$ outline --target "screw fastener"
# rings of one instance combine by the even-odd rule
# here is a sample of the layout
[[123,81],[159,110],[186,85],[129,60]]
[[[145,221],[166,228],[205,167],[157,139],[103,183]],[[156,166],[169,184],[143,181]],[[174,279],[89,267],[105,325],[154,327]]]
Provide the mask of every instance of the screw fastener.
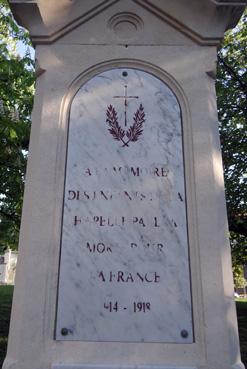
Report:
[[62,328],[61,330],[61,334],[64,336],[68,335],[69,331],[67,328]]
[[181,337],[183,338],[187,338],[188,336],[189,335],[187,330],[182,330],[181,333]]

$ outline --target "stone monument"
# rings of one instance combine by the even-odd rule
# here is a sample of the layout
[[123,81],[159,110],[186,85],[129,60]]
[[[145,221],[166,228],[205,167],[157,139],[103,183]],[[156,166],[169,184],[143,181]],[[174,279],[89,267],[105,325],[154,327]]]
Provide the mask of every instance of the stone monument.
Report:
[[8,349],[3,369],[142,369],[243,369],[240,357],[229,248],[227,237],[227,225],[214,82],[216,49],[226,29],[235,25],[244,9],[244,1],[188,0],[163,1],[159,0],[49,0],[26,1],[12,0],[10,4],[16,20],[28,29],[36,49],[38,75],[32,121],[32,127],[16,281]]

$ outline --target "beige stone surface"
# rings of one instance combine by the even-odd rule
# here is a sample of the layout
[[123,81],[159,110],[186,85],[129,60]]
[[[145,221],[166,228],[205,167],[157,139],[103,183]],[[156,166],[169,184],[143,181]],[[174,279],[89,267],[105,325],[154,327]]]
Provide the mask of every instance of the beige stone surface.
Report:
[[[3,369],[69,369],[104,368],[221,369],[244,369],[240,359],[239,344],[233,290],[229,244],[227,237],[227,224],[214,81],[208,74],[214,72],[216,60],[216,46],[199,45],[217,43],[229,21],[212,1],[202,1],[200,8],[197,1],[186,1],[191,11],[185,10],[184,1],[157,1],[148,2],[163,8],[169,19],[154,16],[154,11],[148,12],[147,1],[135,1],[131,9],[122,1],[103,2],[107,9],[98,8],[99,15],[86,22],[53,43],[36,45],[36,55],[40,68],[45,71],[37,80],[27,177],[23,211],[19,255],[7,357]],[[68,119],[70,105],[74,95],[83,83],[96,74],[114,67],[135,67],[153,74],[165,82],[176,95],[181,106],[183,125],[190,261],[192,281],[192,300],[195,338],[193,344],[183,344],[99,342],[63,342],[54,340],[60,247],[61,226]],[[27,22],[36,38],[54,31],[74,17],[80,6],[89,12],[92,4],[97,6],[100,1],[63,1],[56,6],[54,1],[38,1],[45,28],[38,26],[37,14],[32,11],[33,19]],[[108,23],[113,16],[130,11],[142,20],[142,28],[129,38],[128,20],[126,20],[126,36],[123,31],[121,36],[129,39],[128,43],[116,40],[118,36]],[[14,1],[15,16],[25,19],[24,8],[29,5],[38,10],[35,2],[22,3]],[[176,12],[176,25],[183,13],[183,26],[181,30],[171,25]],[[187,28],[197,31],[192,38]],[[211,17],[212,12],[219,14],[216,20]],[[227,8],[231,10],[236,8],[232,5]],[[109,41],[105,45],[104,36]]]
[[[21,1],[23,0],[10,0],[10,5],[18,21],[29,30],[34,43],[53,43],[68,33],[95,18],[99,14],[103,14],[106,19],[114,8],[119,12],[130,12],[137,8],[137,13],[147,10],[157,18],[162,20],[190,38],[201,44],[215,44],[222,38],[223,34],[226,29],[235,25],[239,18],[246,4],[246,0],[223,1],[209,0],[190,0],[189,2],[185,0],[122,0],[80,0],[64,0],[57,2],[53,0]],[[109,34],[102,35],[98,31],[96,36],[101,38],[105,36],[106,43],[109,43]],[[88,34],[86,34],[86,43],[94,43],[94,39]],[[159,41],[159,36],[154,27],[154,33],[156,36],[155,44]],[[82,40],[84,39],[82,32]]]

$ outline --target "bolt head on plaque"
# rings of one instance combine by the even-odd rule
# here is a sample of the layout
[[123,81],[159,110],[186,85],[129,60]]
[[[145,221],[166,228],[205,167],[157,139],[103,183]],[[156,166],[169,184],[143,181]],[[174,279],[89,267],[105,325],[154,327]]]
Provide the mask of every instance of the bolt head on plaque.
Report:
[[181,333],[181,337],[184,338],[188,338],[188,334],[189,335],[187,330],[182,330]]
[[61,331],[61,335],[65,336],[68,335],[69,331],[67,328],[62,328]]

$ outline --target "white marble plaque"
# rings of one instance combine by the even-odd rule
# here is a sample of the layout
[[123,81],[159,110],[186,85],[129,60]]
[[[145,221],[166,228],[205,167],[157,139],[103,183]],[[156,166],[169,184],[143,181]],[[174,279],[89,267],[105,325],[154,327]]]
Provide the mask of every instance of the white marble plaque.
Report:
[[118,68],[97,75],[82,86],[72,102],[69,125],[61,246],[61,253],[56,330],[56,340],[139,342],[193,343],[193,336],[189,264],[181,118],[180,108],[175,96],[163,81],[150,74],[139,70]]

